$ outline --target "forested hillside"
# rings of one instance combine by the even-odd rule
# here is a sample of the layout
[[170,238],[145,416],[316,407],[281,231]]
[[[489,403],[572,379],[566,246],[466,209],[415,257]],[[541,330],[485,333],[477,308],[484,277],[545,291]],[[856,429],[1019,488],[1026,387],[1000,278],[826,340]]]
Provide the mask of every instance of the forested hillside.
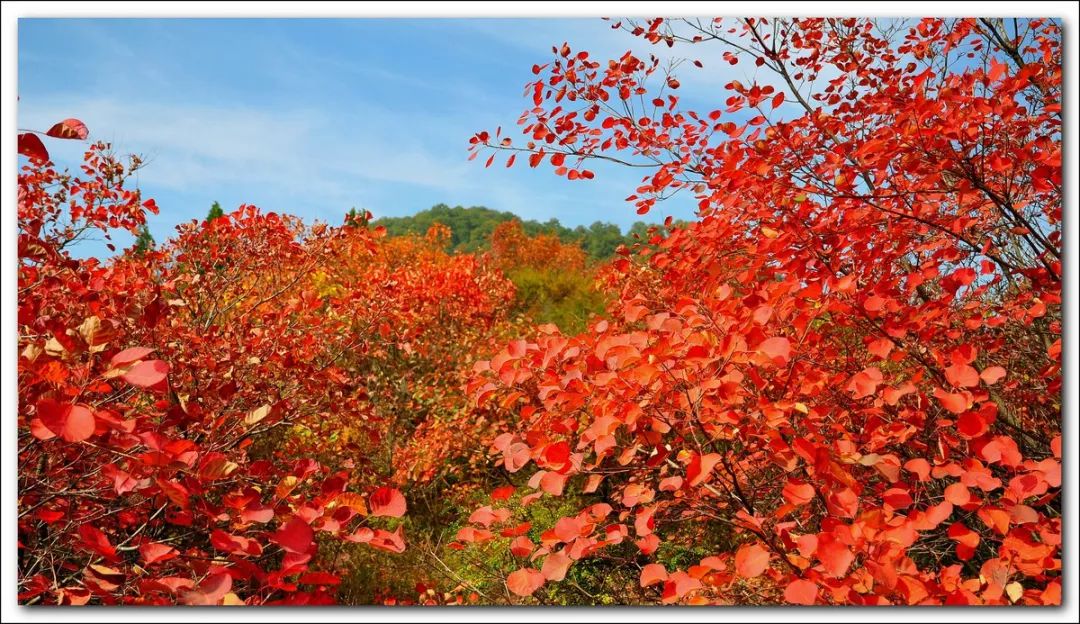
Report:
[[591,259],[606,259],[612,256],[619,245],[631,245],[647,234],[650,225],[639,220],[625,235],[616,224],[596,222],[589,226],[565,227],[555,218],[542,223],[532,220],[525,220],[510,212],[502,212],[483,207],[450,207],[444,204],[440,204],[407,217],[383,217],[375,220],[373,224],[384,226],[389,235],[422,234],[436,223],[449,227],[452,233],[449,245],[450,250],[463,251],[479,251],[489,245],[491,237],[498,225],[513,220],[519,220],[526,235],[533,236],[544,234],[553,235],[563,242],[579,244]]

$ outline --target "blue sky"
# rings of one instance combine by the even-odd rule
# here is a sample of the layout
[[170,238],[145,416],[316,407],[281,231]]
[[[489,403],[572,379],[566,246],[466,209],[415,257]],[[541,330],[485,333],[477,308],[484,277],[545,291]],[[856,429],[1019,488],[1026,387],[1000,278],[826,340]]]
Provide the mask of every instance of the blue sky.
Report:
[[[553,175],[549,169],[507,168],[466,161],[467,140],[475,131],[503,126],[516,132],[515,121],[529,103],[522,94],[533,64],[549,61],[552,45],[568,41],[573,49],[588,49],[594,57],[616,58],[630,48],[641,53],[664,52],[597,19],[485,20],[350,19],[266,20],[240,19],[22,19],[19,25],[19,128],[44,129],[66,116],[83,119],[95,139],[111,140],[118,151],[144,154],[151,161],[139,176],[140,189],[157,200],[162,212],[149,223],[158,241],[170,235],[177,223],[204,216],[213,200],[230,210],[242,203],[337,223],[350,207],[366,208],[379,216],[409,215],[438,203],[486,206],[540,221],[553,217],[570,226],[604,220],[626,227],[639,218],[623,199],[635,189],[642,173],[596,163],[594,181],[571,182]],[[707,69],[680,74],[684,99],[707,111],[718,102],[722,84],[747,71],[704,59]],[[59,165],[76,166],[84,145],[53,141],[48,145]],[[692,198],[670,200],[648,217],[657,222],[669,213],[683,219],[693,214]]]

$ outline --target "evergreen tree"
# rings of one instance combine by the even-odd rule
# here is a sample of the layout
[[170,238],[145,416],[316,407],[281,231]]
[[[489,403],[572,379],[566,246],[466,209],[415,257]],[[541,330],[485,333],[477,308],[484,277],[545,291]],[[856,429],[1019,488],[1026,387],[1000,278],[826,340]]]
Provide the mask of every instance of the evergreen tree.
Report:
[[362,212],[359,211],[353,206],[346,215],[345,222],[345,226],[358,227],[367,227],[368,223],[368,214],[366,211]]
[[137,255],[142,255],[153,248],[155,244],[155,241],[147,225],[143,224],[140,228],[134,247],[134,253]]
[[207,215],[206,220],[208,222],[213,220],[224,216],[224,212],[220,205],[218,201],[214,201]]

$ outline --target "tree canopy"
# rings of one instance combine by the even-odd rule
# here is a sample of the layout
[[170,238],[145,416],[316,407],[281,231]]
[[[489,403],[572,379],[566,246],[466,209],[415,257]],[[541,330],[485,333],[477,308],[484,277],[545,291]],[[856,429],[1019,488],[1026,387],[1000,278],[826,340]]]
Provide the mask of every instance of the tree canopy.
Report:
[[499,224],[514,220],[520,221],[525,234],[532,236],[543,234],[555,235],[562,242],[579,244],[592,259],[606,259],[612,257],[619,245],[632,245],[636,240],[633,235],[644,236],[650,225],[642,221],[636,222],[625,235],[617,225],[598,221],[588,226],[566,227],[553,218],[543,222],[523,219],[511,212],[494,210],[479,206],[467,207],[439,204],[410,216],[377,218],[373,223],[385,227],[388,235],[423,234],[435,224],[441,224],[450,228],[451,236],[448,246],[449,250],[472,252],[487,248],[494,232]]

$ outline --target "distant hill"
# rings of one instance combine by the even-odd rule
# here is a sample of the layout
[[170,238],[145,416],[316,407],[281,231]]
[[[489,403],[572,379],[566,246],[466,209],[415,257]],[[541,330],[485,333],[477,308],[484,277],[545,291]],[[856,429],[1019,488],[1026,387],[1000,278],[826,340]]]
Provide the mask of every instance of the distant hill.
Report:
[[541,233],[556,234],[563,242],[577,242],[591,258],[600,259],[611,257],[620,244],[631,245],[635,240],[632,234],[637,233],[644,237],[650,225],[639,221],[624,235],[617,225],[598,221],[587,227],[579,226],[572,229],[562,225],[556,218],[542,223],[534,220],[525,220],[510,212],[500,211],[478,206],[466,208],[461,206],[451,207],[444,204],[440,204],[409,217],[384,217],[374,221],[372,225],[381,225],[385,227],[389,235],[423,234],[436,222],[452,229],[451,249],[461,251],[476,251],[487,247],[492,233],[498,224],[515,219],[520,220],[526,233],[532,236]]

